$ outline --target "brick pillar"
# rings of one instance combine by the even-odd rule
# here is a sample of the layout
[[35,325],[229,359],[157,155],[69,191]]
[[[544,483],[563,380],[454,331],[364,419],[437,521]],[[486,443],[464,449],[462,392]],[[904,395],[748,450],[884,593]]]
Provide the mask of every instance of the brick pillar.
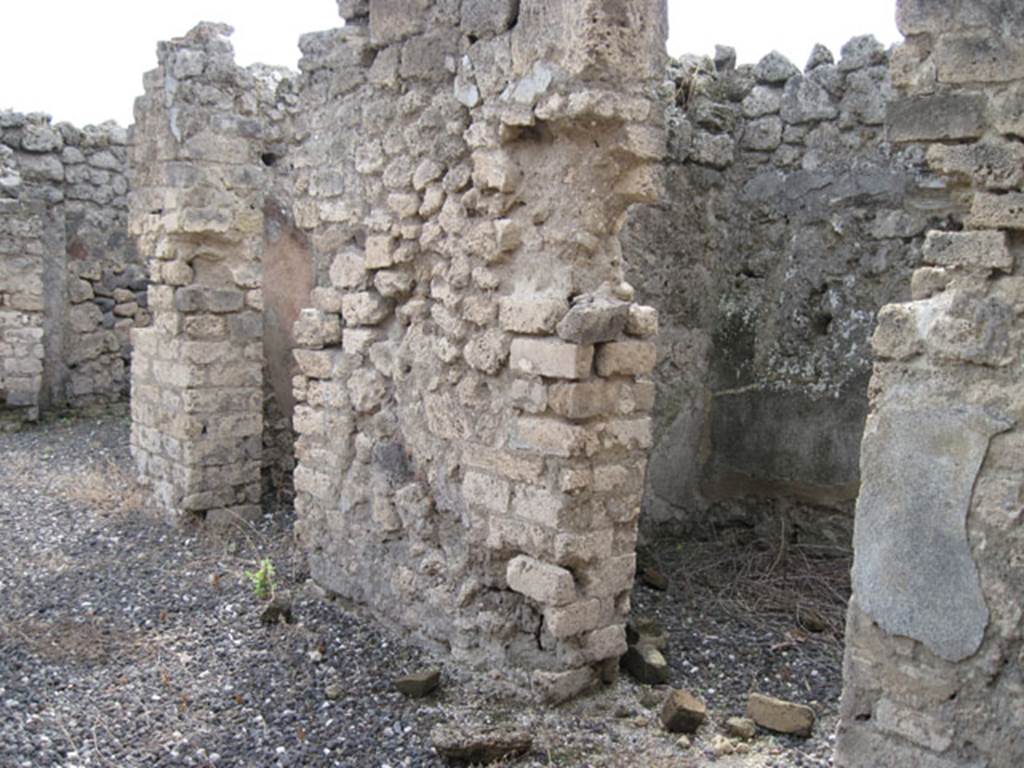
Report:
[[871,406],[861,452],[862,485],[856,516],[853,594],[848,617],[843,696],[835,765],[845,768],[958,767],[1010,768],[1024,763],[1024,653],[1021,596],[1024,592],[1024,529],[1021,525],[1024,454],[1024,384],[1021,377],[1024,301],[1021,255],[1024,245],[1024,93],[1024,8],[1018,3],[992,3],[979,0],[901,0],[897,17],[907,40],[894,55],[893,76],[898,95],[888,106],[887,127],[891,141],[922,144],[932,166],[961,208],[955,228],[927,233],[920,268],[912,275],[912,301],[882,308],[873,340],[876,363],[870,388]]
[[159,504],[174,516],[195,515],[217,522],[259,514],[263,383],[261,256],[263,237],[263,194],[260,182],[259,130],[252,92],[257,86],[250,75],[234,65],[227,27],[202,23],[183,38],[159,44],[159,67],[145,76],[146,94],[137,101],[132,154],[131,228],[151,269],[150,303],[154,326],[133,332],[132,399],[132,448],[141,477],[151,485]]

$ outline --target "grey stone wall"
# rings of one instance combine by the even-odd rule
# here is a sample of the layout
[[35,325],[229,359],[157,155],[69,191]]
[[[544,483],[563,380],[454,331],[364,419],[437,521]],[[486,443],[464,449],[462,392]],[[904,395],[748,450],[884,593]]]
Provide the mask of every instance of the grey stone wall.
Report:
[[501,662],[530,671],[535,689],[549,700],[563,699],[616,674],[635,563],[634,548],[653,387],[646,377],[654,363],[655,313],[632,303],[633,289],[623,282],[618,232],[629,203],[655,201],[664,134],[652,87],[663,63],[664,6],[647,0],[619,3],[488,0],[403,3],[375,0],[340,3],[345,29],[305,36],[296,134],[305,138],[297,156],[295,220],[312,244],[316,274],[315,304],[298,319],[295,388],[297,537],[308,552],[313,578],[464,659]]
[[867,406],[867,384],[872,358],[869,342],[879,306],[908,296],[910,273],[919,262],[924,229],[946,220],[950,207],[942,188],[929,183],[921,149],[890,145],[882,126],[891,89],[889,53],[871,37],[859,37],[845,45],[837,63],[825,48],[816,47],[803,72],[777,53],[738,68],[729,48],[713,58],[684,57],[672,63],[662,87],[669,131],[665,194],[657,206],[635,207],[622,237],[628,277],[644,302],[658,307],[662,321],[654,447],[647,477],[643,518],[651,530],[666,523],[692,531],[706,523],[756,525],[787,517],[796,535],[825,544],[849,545],[852,504],[859,486],[858,452]]
[[835,765],[849,768],[902,766],[1007,768],[1024,764],[1024,630],[1020,597],[1024,590],[1024,534],[1021,529],[1024,393],[1021,382],[1024,228],[1024,10],[1020,4],[979,0],[901,0],[896,17],[907,40],[894,55],[893,73],[898,96],[887,106],[887,132],[893,141],[923,143],[930,166],[943,177],[958,211],[950,226],[927,232],[920,266],[910,280],[910,300],[883,307],[871,342],[877,359],[870,385],[870,410],[861,450],[862,490],[857,504],[852,598],[848,616],[841,720]]
[[[151,486],[159,503],[173,516],[196,515],[216,524],[259,515],[264,486],[262,474],[290,470],[290,412],[277,403],[266,382],[276,370],[288,378],[291,364],[287,350],[279,350],[278,360],[266,360],[263,347],[270,327],[290,327],[290,320],[265,311],[264,261],[277,232],[267,221],[276,209],[272,191],[281,186],[277,165],[288,152],[287,101],[279,102],[277,93],[289,91],[283,73],[263,67],[244,69],[234,64],[228,26],[203,23],[181,38],[159,45],[159,67],[145,76],[146,94],[137,101],[132,156],[131,227],[149,264],[153,327],[135,331],[132,377],[132,449],[142,478]],[[273,416],[266,430],[264,411]]]
[[[5,328],[27,324],[44,332],[33,344],[42,344],[41,370],[32,373],[38,382],[14,381],[35,367],[4,346],[0,358],[12,379],[6,390],[8,423],[38,418],[39,408],[77,407],[120,400],[127,394],[128,330],[147,323],[145,273],[126,230],[126,131],[113,124],[78,129],[66,123],[52,125],[48,116],[0,112],[0,147],[7,169],[3,192],[7,202],[7,219],[28,242],[5,252],[0,262],[4,275]],[[18,312],[39,313],[37,317],[16,318]]]

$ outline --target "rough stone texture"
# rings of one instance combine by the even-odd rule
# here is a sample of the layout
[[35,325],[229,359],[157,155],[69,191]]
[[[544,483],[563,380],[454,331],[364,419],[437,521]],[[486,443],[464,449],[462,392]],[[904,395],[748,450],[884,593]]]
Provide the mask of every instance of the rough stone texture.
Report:
[[[636,314],[635,331],[650,335],[658,326],[654,313],[631,308],[631,287],[624,285],[618,235],[627,205],[656,200],[664,133],[652,89],[663,68],[664,6],[654,0],[631,0],[621,4],[550,2],[399,3],[371,0],[366,25],[304,36],[295,125],[293,218],[312,249],[318,314],[302,313],[296,326],[296,531],[316,581],[470,660],[501,661],[532,674],[535,691],[556,702],[588,689],[625,649],[623,627],[628,613],[641,485],[610,481],[616,472],[640,477],[650,440],[647,364],[595,371],[601,346],[642,345],[628,361],[653,364],[653,342],[627,339],[626,322]],[[573,478],[599,476],[602,484],[573,483]]]
[[1019,151],[1019,139],[1000,135],[1005,113],[999,107],[1023,77],[1016,60],[1024,14],[1019,4],[967,0],[958,3],[903,0],[898,4],[901,28],[916,35],[901,48],[900,104],[941,104],[944,114],[922,130],[906,131],[906,113],[890,109],[890,136],[943,143],[926,154],[961,203],[948,228],[929,233],[924,257],[931,264],[914,275],[914,301],[883,308],[873,342],[878,359],[870,385],[871,409],[861,457],[864,486],[857,508],[853,598],[848,613],[843,696],[835,762],[844,768],[902,765],[1007,768],[1024,762],[1024,720],[1019,703],[1024,692],[1021,646],[1021,593],[1024,588],[1021,526],[1021,419],[1024,396],[1019,377],[1021,345],[1018,211],[1014,211],[1022,180],[1002,159]]
[[772,731],[806,737],[810,736],[816,719],[814,710],[805,705],[789,702],[759,693],[750,693],[745,715],[756,724]]
[[145,270],[127,233],[126,132],[112,123],[78,129],[64,122],[53,126],[48,115],[5,112],[0,115],[0,198],[4,223],[0,243],[0,329],[0,365],[3,375],[0,421],[10,425],[37,418],[41,408],[78,407],[121,400],[128,392],[129,329],[148,324]]
[[[920,260],[921,241],[928,225],[941,223],[955,206],[944,187],[927,171],[922,147],[895,148],[886,141],[883,124],[893,85],[888,55],[873,38],[856,38],[845,47],[838,66],[819,49],[803,74],[775,53],[753,66],[718,71],[708,59],[684,57],[670,64],[663,88],[669,130],[665,195],[659,205],[634,207],[622,239],[628,279],[637,286],[638,301],[658,307],[661,321],[653,450],[644,492],[644,527],[649,532],[663,525],[690,530],[706,523],[760,524],[757,509],[783,509],[794,516],[796,536],[833,545],[848,545],[859,479],[858,452],[865,416],[875,314],[884,303],[909,298],[909,279]],[[781,500],[771,505],[741,502],[746,496]]]
[[264,435],[264,297],[262,289],[265,243],[265,208],[274,165],[281,146],[281,118],[274,100],[279,77],[259,66],[247,71],[234,66],[227,26],[202,23],[185,36],[158,46],[159,67],[145,77],[146,94],[136,102],[130,225],[150,266],[149,302],[154,316],[153,326],[134,332],[135,365],[132,370],[132,449],[141,477],[150,485],[158,502],[173,516],[199,515],[216,524],[259,514]]

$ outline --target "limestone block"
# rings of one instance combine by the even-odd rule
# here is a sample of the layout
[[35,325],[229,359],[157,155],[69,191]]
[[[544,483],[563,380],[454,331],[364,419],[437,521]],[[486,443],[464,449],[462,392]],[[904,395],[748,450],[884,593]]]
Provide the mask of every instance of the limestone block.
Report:
[[946,83],[989,83],[1010,82],[1024,78],[1024,46],[1014,38],[993,33],[989,28],[964,32],[948,32],[938,37],[933,55],[939,81]]
[[365,253],[365,269],[370,270],[387,268],[394,265],[395,241],[391,235],[373,235],[367,238]]
[[532,455],[480,445],[481,446],[468,446],[463,452],[461,461],[464,465],[484,470],[515,481],[530,483],[538,483],[542,478],[545,467],[543,459]]
[[1008,248],[1006,233],[997,231],[982,231],[948,232],[932,231],[927,234],[922,253],[924,262],[935,266],[971,269],[1000,270],[1009,273],[1013,268],[1013,258]]
[[339,317],[334,314],[329,314],[317,309],[308,308],[302,310],[294,325],[293,332],[294,340],[297,345],[311,349],[320,349],[324,347],[340,343],[342,339],[342,331]]
[[838,66],[840,71],[847,72],[868,67],[884,65],[886,61],[886,48],[871,34],[856,36],[843,45],[840,52],[840,60]]
[[559,528],[563,525],[570,509],[571,500],[561,493],[553,492],[541,487],[530,485],[524,485],[515,489],[511,505],[511,512],[516,517],[551,528]]
[[600,598],[615,597],[632,589],[633,581],[636,569],[636,554],[629,554],[609,558],[605,558],[579,570],[578,575],[583,593],[587,597]]
[[704,131],[700,131],[694,134],[692,156],[694,161],[714,168],[723,169],[732,164],[735,154],[735,140],[726,134],[716,135]]
[[502,515],[507,513],[510,501],[511,487],[508,481],[484,472],[474,471],[467,471],[463,483],[463,496],[467,504],[485,511],[491,514]]
[[554,413],[572,420],[582,420],[614,413],[618,404],[620,393],[617,383],[601,381],[590,381],[578,383],[560,383],[552,385],[548,391],[548,405]]
[[490,329],[473,337],[466,345],[463,351],[463,356],[466,362],[473,368],[489,375],[494,375],[502,368],[509,354],[509,337],[498,329]]
[[475,185],[484,190],[494,190],[500,192],[513,192],[517,188],[522,174],[511,155],[503,151],[497,150],[477,150],[472,154],[473,166],[472,178]]
[[772,731],[810,737],[815,721],[815,713],[810,707],[785,701],[758,693],[750,693],[745,715],[759,725]]
[[967,226],[981,228],[1000,228],[1020,230],[1024,228],[1024,193],[1017,192],[998,195],[989,193],[975,193],[970,214],[967,220]]
[[365,283],[366,277],[365,258],[358,250],[350,249],[340,253],[334,258],[329,271],[329,276],[333,286],[340,289],[349,289],[362,287]]
[[503,330],[527,334],[548,334],[553,333],[558,322],[569,309],[567,301],[563,298],[544,295],[520,295],[503,297],[499,302],[499,321]]
[[576,697],[583,693],[597,683],[598,678],[594,670],[589,667],[582,667],[577,669],[561,672],[551,672],[540,670],[534,672],[532,678],[533,686],[543,701],[550,704],[558,704]]
[[294,349],[293,355],[300,370],[306,377],[318,379],[328,379],[335,378],[346,368],[344,351],[335,349],[319,350]]
[[707,709],[705,703],[689,692],[681,689],[672,689],[663,703],[660,713],[660,719],[666,730],[672,733],[695,733],[707,718]]
[[550,634],[557,638],[566,638],[601,627],[609,613],[601,601],[596,599],[588,599],[562,606],[546,608],[544,612],[545,620],[545,627]]
[[898,98],[889,102],[886,120],[888,136],[891,141],[899,142],[978,138],[985,130],[986,99],[981,94],[936,94]]
[[591,662],[600,661],[606,659],[615,659],[626,653],[627,647],[625,628],[623,624],[615,624],[586,633],[583,637],[581,645],[585,658]]
[[479,38],[500,34],[508,30],[518,14],[519,0],[463,0],[461,7],[461,27],[464,34]]
[[510,365],[514,371],[531,375],[539,375],[553,378],[578,379],[587,377],[591,371],[594,354],[594,346],[572,344],[556,339],[547,338],[543,339],[517,338],[512,341],[510,352]]
[[654,336],[658,333],[658,313],[654,307],[632,304],[629,308],[629,312],[624,330],[627,335],[643,338]]
[[369,0],[370,38],[373,45],[384,45],[392,43],[421,32],[425,29],[431,0]]
[[238,290],[227,288],[214,288],[201,285],[190,285],[176,289],[174,297],[175,305],[177,310],[183,313],[206,312],[217,314],[235,312],[242,309],[245,299],[244,293]]
[[875,331],[871,339],[872,348],[878,357],[899,360],[908,359],[921,353],[924,348],[923,341],[919,335],[916,315],[912,305],[900,304],[884,305],[879,312]]
[[941,173],[970,179],[976,187],[992,190],[1010,190],[1024,186],[1024,144],[998,139],[989,139],[977,143],[952,145],[936,144],[929,147],[928,152],[929,164]]
[[567,458],[585,453],[589,443],[587,431],[581,427],[556,420],[530,416],[517,419],[513,439],[513,446],[547,455],[559,456]]
[[657,349],[653,342],[634,340],[623,341],[606,343],[598,346],[596,364],[598,375],[605,377],[620,375],[631,376],[644,375],[653,371],[657,360]]
[[58,131],[48,125],[30,123],[22,129],[21,148],[27,152],[44,153],[59,151],[63,146],[63,139]]
[[563,568],[540,561],[525,555],[520,555],[509,561],[506,570],[506,580],[510,589],[542,604],[556,606],[568,604],[576,600],[577,595],[572,573]]
[[595,295],[586,295],[576,299],[569,311],[558,324],[557,329],[558,335],[564,340],[575,344],[588,345],[615,339],[622,333],[629,313],[629,304]]
[[361,325],[372,326],[378,325],[388,318],[392,312],[392,303],[375,292],[359,292],[344,295],[342,299],[342,316],[347,326],[357,326]]

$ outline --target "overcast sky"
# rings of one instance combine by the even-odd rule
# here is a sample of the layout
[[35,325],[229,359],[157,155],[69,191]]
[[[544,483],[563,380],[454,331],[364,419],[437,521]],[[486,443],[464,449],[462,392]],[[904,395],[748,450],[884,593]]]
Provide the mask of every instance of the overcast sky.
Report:
[[[4,4],[0,36],[0,107],[24,112],[43,111],[80,125],[111,119],[128,125],[134,97],[141,92],[141,74],[155,65],[155,42],[183,34],[199,20],[224,21],[236,28],[232,39],[239,64],[258,62],[295,67],[299,54],[296,43],[301,33],[339,26],[335,0],[27,0],[0,0]],[[887,45],[900,39],[893,20],[895,0],[670,0],[670,53],[711,53],[716,42],[736,47],[741,62],[752,62],[776,48],[802,67],[815,41],[824,43],[837,54],[843,43],[854,35],[872,33]]]

